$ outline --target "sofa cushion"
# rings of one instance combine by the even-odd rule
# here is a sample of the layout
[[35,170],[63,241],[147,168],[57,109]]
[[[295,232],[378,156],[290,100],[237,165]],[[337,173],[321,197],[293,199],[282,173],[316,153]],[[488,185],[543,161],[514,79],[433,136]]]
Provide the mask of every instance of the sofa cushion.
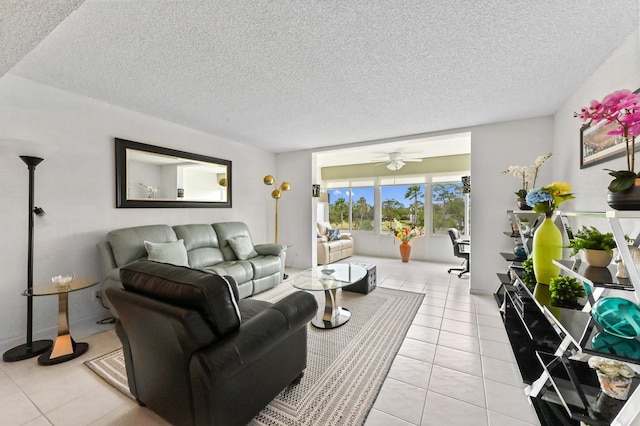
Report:
[[253,268],[249,262],[250,261],[241,261],[237,260],[235,261],[226,261],[204,268],[204,270],[215,273],[219,275],[229,275],[233,277],[239,285],[253,279]]
[[120,272],[121,281],[125,289],[152,298],[188,309],[197,310],[209,324],[217,336],[223,336],[239,328],[241,321],[240,313],[232,287],[235,283],[224,277],[198,270],[151,261],[143,260],[122,268]]
[[175,242],[161,243],[155,243],[148,241],[143,241],[148,255],[148,260],[171,264],[178,266],[189,266],[186,248],[182,239]]
[[165,242],[177,241],[176,235],[172,228],[167,225],[147,225],[121,229],[112,231],[107,234],[107,239],[111,247],[116,266],[123,266],[132,262],[146,257],[147,253],[144,245],[144,241],[149,241],[158,243]]
[[219,247],[219,243],[217,235],[211,225],[207,224],[190,224],[186,225],[178,225],[173,227],[177,237],[183,239],[187,252],[189,264],[192,268],[202,269],[224,261],[223,254]]
[[341,238],[341,234],[340,229],[336,228],[328,228],[327,231],[327,236],[329,241],[333,241],[340,240]]
[[253,258],[259,255],[255,250],[252,242],[249,236],[244,235],[240,235],[242,236],[237,236],[228,240],[229,244],[239,260],[245,260]]
[[248,262],[252,265],[253,269],[253,280],[258,279],[275,274],[280,272],[281,266],[281,262],[280,258],[271,256],[258,256],[248,260]]
[[331,228],[331,226],[329,222],[317,222],[317,224],[318,232],[322,235],[326,235],[327,233],[327,229]]

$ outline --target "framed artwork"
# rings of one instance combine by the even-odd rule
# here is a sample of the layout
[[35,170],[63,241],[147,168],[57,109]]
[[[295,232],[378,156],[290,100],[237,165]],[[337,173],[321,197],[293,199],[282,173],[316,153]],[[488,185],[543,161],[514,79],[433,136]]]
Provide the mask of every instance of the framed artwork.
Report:
[[[621,136],[607,135],[608,132],[617,128],[617,122],[607,124],[602,122],[591,126],[585,125],[580,130],[580,167],[581,169],[605,162],[615,158],[626,156],[626,144],[625,139]],[[635,150],[640,151],[640,144],[636,144]],[[639,93],[639,89],[633,93]]]

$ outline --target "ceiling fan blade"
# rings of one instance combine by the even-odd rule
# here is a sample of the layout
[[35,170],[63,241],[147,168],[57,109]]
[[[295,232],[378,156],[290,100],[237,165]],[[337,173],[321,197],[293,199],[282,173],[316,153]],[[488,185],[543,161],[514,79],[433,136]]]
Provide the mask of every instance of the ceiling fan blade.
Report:
[[422,159],[406,159],[404,158],[400,160],[403,160],[401,161],[408,162],[422,162]]

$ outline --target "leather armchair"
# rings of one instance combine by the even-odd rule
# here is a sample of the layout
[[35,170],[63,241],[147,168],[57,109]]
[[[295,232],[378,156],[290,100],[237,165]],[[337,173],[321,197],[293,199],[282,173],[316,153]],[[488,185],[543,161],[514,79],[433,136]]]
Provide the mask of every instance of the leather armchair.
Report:
[[275,304],[251,299],[239,299],[234,279],[193,269],[148,261],[139,261],[121,269],[121,279],[124,288],[110,288],[106,290],[119,318],[116,324],[116,331],[123,345],[130,390],[141,405],[145,405],[173,425],[242,425],[247,423],[283,389],[302,375],[306,366],[307,346],[307,324],[318,310],[314,296],[304,292],[294,292]]

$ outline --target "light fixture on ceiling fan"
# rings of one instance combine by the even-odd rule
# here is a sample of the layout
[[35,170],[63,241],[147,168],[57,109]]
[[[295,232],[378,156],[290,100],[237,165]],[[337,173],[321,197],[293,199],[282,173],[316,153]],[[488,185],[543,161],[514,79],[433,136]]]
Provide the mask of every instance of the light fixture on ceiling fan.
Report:
[[403,156],[400,152],[392,152],[388,154],[388,159],[380,162],[379,161],[379,165],[386,164],[387,169],[393,171],[397,171],[406,165],[407,162],[420,162],[423,160],[419,158],[407,158]]

